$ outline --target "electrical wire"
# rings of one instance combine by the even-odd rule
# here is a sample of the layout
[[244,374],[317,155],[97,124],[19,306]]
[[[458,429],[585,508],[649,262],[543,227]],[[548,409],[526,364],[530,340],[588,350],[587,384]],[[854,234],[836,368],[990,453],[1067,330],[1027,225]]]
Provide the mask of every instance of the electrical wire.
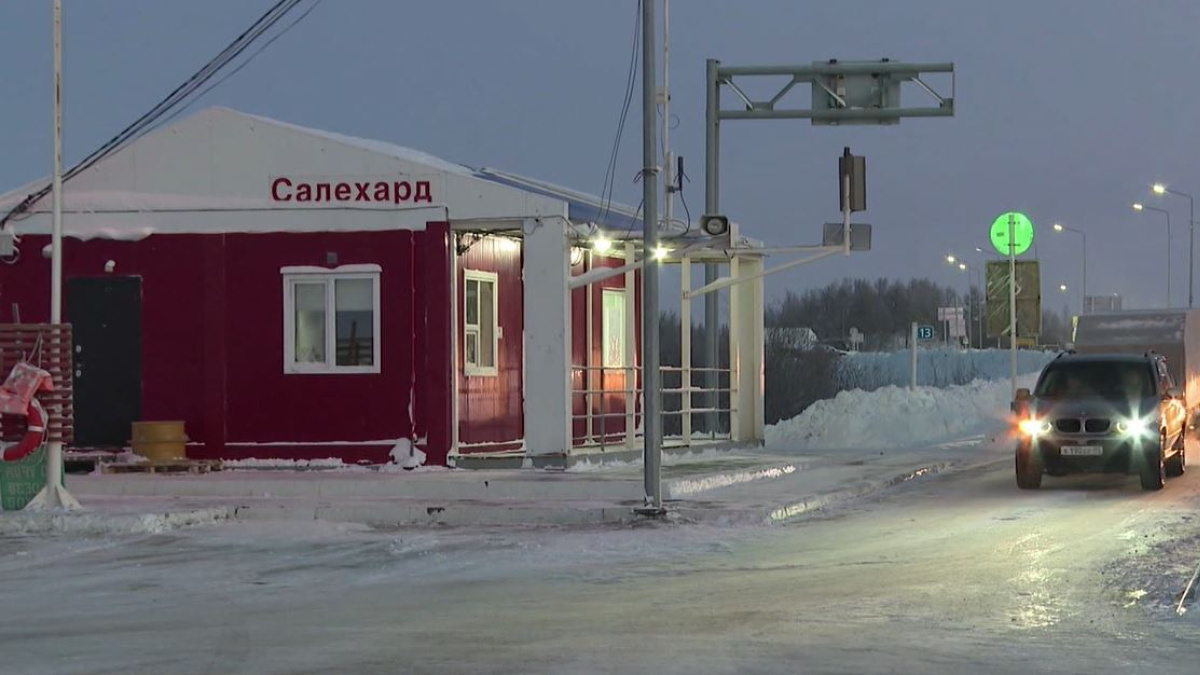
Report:
[[[164,116],[179,106],[229,64],[242,54],[263,35],[272,29],[289,13],[306,0],[278,0],[247,29],[240,34],[216,56],[148,111],[109,140],[65,172],[61,178],[65,182],[116,152],[146,133]],[[15,215],[27,211],[36,203],[50,193],[51,186],[47,185],[41,189],[29,195],[0,220],[0,229]],[[263,50],[259,49],[239,66],[239,70]],[[297,23],[299,19],[286,29],[284,33]],[[281,33],[271,40],[277,39]]]
[[626,86],[617,128],[605,174],[605,181],[600,195],[601,207],[598,220],[603,222],[611,210],[619,152],[637,78],[637,63],[638,49],[640,45],[642,4],[646,0],[639,0],[636,4],[637,14],[635,21],[630,60],[627,76]]
[[687,219],[685,231],[681,236],[687,236],[690,232],[692,225],[692,219],[690,215],[690,210],[687,204],[686,199],[682,191],[679,191],[680,200],[685,212],[686,217]]
[[685,192],[683,188],[683,184],[685,179],[689,182],[691,182],[685,171],[681,171],[677,177],[678,183],[675,190],[679,195],[681,203],[684,209],[687,220],[687,226],[682,236],[689,234],[692,226],[692,219],[690,215],[690,210],[686,201]]
[[644,205],[644,197],[639,203],[635,210],[633,215],[625,232],[625,238],[628,238],[639,221],[640,214]]
[[161,127],[167,125],[189,109],[210,92],[237,74],[254,60],[257,56],[290,31],[307,17],[320,5],[323,0],[315,0],[313,5],[306,10],[302,14],[247,57],[241,64],[202,91],[168,117],[146,131],[146,133],[151,133]]

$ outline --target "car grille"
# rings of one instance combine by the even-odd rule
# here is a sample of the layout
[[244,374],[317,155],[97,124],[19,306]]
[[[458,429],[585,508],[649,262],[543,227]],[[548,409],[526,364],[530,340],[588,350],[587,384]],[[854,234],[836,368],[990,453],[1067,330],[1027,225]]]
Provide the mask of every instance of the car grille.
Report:
[[1081,429],[1081,421],[1077,419],[1059,419],[1055,421],[1055,426],[1058,431],[1065,433],[1078,433]]
[[1102,418],[1091,418],[1083,420],[1074,418],[1061,418],[1054,421],[1054,426],[1057,431],[1064,433],[1078,433],[1083,432],[1095,434],[1106,433],[1110,430],[1112,424],[1110,419]]

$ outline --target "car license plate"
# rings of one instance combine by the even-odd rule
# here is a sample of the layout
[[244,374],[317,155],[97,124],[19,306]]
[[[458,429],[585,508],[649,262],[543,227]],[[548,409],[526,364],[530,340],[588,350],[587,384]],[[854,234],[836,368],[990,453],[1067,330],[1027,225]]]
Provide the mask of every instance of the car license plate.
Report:
[[1060,449],[1060,454],[1066,456],[1098,456],[1103,454],[1103,446],[1096,446],[1082,445],[1080,446],[1062,446]]

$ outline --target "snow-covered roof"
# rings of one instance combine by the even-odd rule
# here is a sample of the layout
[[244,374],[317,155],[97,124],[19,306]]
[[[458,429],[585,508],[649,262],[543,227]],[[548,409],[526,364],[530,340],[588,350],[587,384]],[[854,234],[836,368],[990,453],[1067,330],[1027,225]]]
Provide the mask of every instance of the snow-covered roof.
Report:
[[[157,232],[324,231],[331,229],[421,229],[429,220],[446,219],[456,222],[562,216],[578,224],[593,224],[603,229],[627,231],[637,226],[639,211],[622,204],[605,204],[597,197],[547,182],[493,169],[476,169],[396,144],[316,129],[221,107],[210,107],[140,138],[77,176],[64,187],[65,233],[82,238],[138,239]],[[423,203],[352,205],[329,200],[321,204],[273,201],[272,181],[279,176],[319,183],[386,180],[424,181],[432,185],[433,199]],[[18,233],[48,231],[49,198],[44,198],[13,223]],[[0,195],[0,213],[5,213],[46,184],[46,178]],[[353,216],[328,217],[327,210],[352,210]]]
[[264,123],[318,137],[367,151],[395,158],[409,163],[427,166],[449,173],[470,176],[475,173],[470,167],[450,162],[422,151],[379,140],[361,138],[299,125],[266,117],[218,107],[217,110],[222,110]]
[[[545,181],[487,167],[477,169],[476,175],[489,180],[520,189],[527,190],[549,197],[564,200],[568,205],[568,217],[574,222],[580,224],[593,224],[605,230],[618,231],[629,231],[635,229],[640,233],[641,210],[621,204],[605,201],[598,197]],[[669,224],[667,232],[673,234],[681,234],[686,227],[677,222]]]

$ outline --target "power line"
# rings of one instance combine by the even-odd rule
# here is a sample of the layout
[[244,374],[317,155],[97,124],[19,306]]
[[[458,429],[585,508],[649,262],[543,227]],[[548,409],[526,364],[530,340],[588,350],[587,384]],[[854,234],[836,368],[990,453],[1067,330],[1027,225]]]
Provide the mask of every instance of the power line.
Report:
[[[306,0],[278,0],[248,28],[239,35],[215,57],[144,114],[63,174],[65,182],[121,149],[153,128],[158,121],[180,105],[266,33],[274,27],[289,13]],[[0,229],[16,215],[28,210],[51,191],[51,186],[47,185],[29,195],[0,220]],[[308,12],[286,28],[263,47],[267,46],[306,16]],[[261,48],[239,66],[238,70],[260,53]],[[200,94],[207,93],[210,87]]]
[[315,0],[313,5],[306,10],[290,24],[284,28],[250,55],[238,66],[202,91],[168,117],[162,120],[153,127],[148,129],[146,133],[150,133],[174,120],[189,109],[210,92],[238,73],[248,65],[259,55],[268,48],[277,40],[289,32],[317,8],[324,0]]
[[627,77],[626,88],[623,99],[621,112],[606,171],[604,186],[601,192],[601,206],[599,220],[603,221],[610,211],[615,185],[615,177],[620,147],[637,77],[638,50],[640,45],[641,9],[643,0],[638,0],[630,60]]

